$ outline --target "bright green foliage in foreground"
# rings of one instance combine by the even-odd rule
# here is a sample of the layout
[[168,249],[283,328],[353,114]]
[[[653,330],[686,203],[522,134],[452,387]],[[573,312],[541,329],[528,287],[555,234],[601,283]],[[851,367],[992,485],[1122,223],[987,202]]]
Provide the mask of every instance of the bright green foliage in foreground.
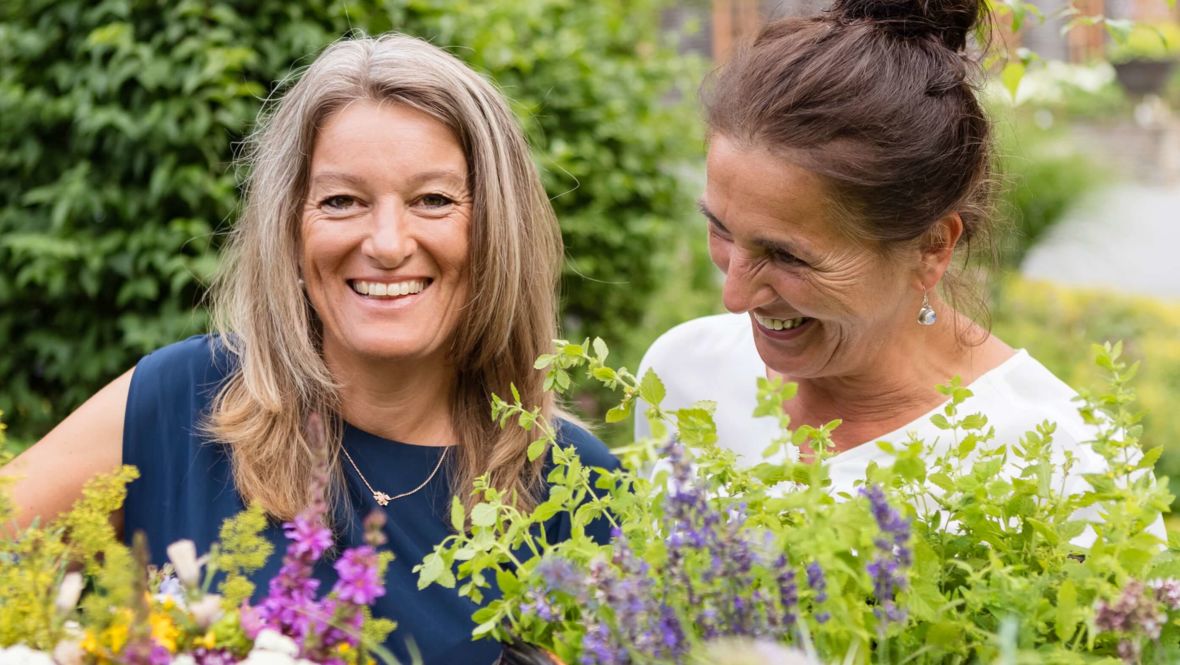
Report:
[[1144,448],[1163,447],[1158,469],[1160,474],[1172,478],[1172,494],[1180,494],[1180,414],[1175,405],[1180,392],[1180,306],[1149,298],[1067,287],[1010,278],[1000,284],[993,297],[993,330],[999,337],[1015,347],[1026,349],[1070,386],[1094,385],[1101,377],[1101,370],[1078,352],[1091,340],[1125,340],[1125,358],[1140,364],[1135,384],[1143,413],[1144,433],[1142,439]]
[[566,319],[575,332],[584,325],[622,340],[647,309],[659,279],[681,259],[677,224],[690,204],[678,170],[684,162],[698,162],[703,147],[689,105],[700,73],[664,43],[659,25],[661,0],[479,2],[472,0],[380,0],[236,3],[183,0],[165,5],[139,0],[80,2],[16,0],[0,3],[0,339],[6,343],[0,358],[0,403],[18,440],[34,439],[142,354],[204,328],[203,285],[215,269],[219,232],[232,222],[237,204],[233,146],[250,128],[262,101],[293,68],[306,64],[327,44],[354,29],[374,34],[394,29],[435,40],[501,84],[528,132],[563,225],[567,242]]
[[[877,444],[895,452],[892,466],[870,466],[865,486],[884,488],[884,498],[912,521],[908,526],[878,516],[893,509],[858,494],[837,499],[829,495],[827,462],[768,461],[750,469],[737,468],[733,453],[717,447],[709,402],[674,411],[659,409],[664,387],[652,373],[640,378],[605,364],[606,346],[599,342],[560,345],[557,352],[538,361],[553,376],[582,371],[622,393],[621,416],[641,397],[655,406],[647,413],[658,436],[675,432],[694,458],[689,474],[659,472],[654,481],[643,471],[656,452],[649,441],[622,450],[627,471],[591,473],[569,452],[554,447],[553,489],[532,515],[515,511],[494,488],[475,487],[482,500],[467,516],[458,507],[453,516],[458,531],[428,555],[419,571],[421,584],[460,585],[460,592],[478,599],[493,580],[505,594],[476,613],[476,635],[517,636],[555,651],[568,663],[582,656],[609,646],[631,650],[632,663],[686,662],[654,654],[664,647],[660,610],[670,609],[692,650],[706,646],[702,622],[722,619],[723,630],[765,617],[797,613],[761,634],[810,652],[822,663],[1113,662],[1116,650],[1140,649],[1147,662],[1174,662],[1180,655],[1180,604],[1158,602],[1134,582],[1180,576],[1180,560],[1147,530],[1171,501],[1165,485],[1145,473],[1155,455],[1139,455],[1139,424],[1128,383],[1135,370],[1120,359],[1121,344],[1096,350],[1108,386],[1079,405],[1083,417],[1098,429],[1094,450],[1107,461],[1109,473],[1086,474],[1082,492],[1062,495],[1060,460],[1052,461],[1053,423],[1039,424],[1020,441],[995,441],[985,415],[959,411],[970,391],[955,381],[941,389],[949,400],[934,420],[951,443],[938,448],[919,440]],[[822,451],[835,424],[792,431],[780,404],[791,396],[791,386],[761,380],[758,415],[778,418],[784,432],[768,453],[805,442]],[[524,404],[497,399],[493,411],[502,423],[515,422],[539,435],[534,455],[553,443],[554,433]],[[1103,606],[1127,590],[1149,611],[1125,630],[1104,629]],[[560,510],[573,510],[574,539],[554,545],[536,527]],[[620,527],[623,539],[601,547],[579,534],[579,527],[603,516]],[[893,560],[905,581],[882,597],[872,564]],[[1074,513],[1100,503],[1105,518],[1092,524],[1097,539],[1090,545],[1074,544],[1087,528]],[[712,530],[724,535],[703,548],[686,546],[685,536]],[[808,583],[815,563],[827,579],[822,589]],[[1162,631],[1143,618],[1152,612],[1162,620]],[[657,631],[655,643],[642,637],[644,625]],[[792,579],[794,595],[779,592]]]

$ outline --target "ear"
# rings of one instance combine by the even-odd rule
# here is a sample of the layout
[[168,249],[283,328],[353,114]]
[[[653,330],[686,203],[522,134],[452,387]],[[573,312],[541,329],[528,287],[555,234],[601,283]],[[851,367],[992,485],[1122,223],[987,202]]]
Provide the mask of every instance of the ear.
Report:
[[924,236],[919,247],[920,262],[915,275],[919,288],[929,291],[934,289],[941,280],[952,260],[955,248],[964,231],[964,224],[959,212],[952,212],[937,220]]

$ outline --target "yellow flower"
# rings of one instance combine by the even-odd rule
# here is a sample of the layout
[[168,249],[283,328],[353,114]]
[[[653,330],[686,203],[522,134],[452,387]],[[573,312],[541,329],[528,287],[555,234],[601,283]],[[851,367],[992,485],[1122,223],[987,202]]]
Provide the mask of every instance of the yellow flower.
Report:
[[116,653],[120,652],[127,642],[129,635],[129,629],[127,625],[121,623],[108,627],[103,633],[103,637],[102,642],[109,646],[111,652]]
[[81,639],[81,646],[87,653],[96,654],[100,649],[99,641],[93,631],[89,629],[85,631],[82,641]]
[[202,647],[206,649],[211,650],[216,647],[216,637],[213,631],[211,630],[206,632],[204,636],[196,638],[193,643],[197,647]]
[[157,613],[152,613],[149,617],[149,622],[151,629],[151,634],[158,644],[163,646],[171,653],[175,653],[176,649],[176,641],[180,631],[175,625],[170,615]]

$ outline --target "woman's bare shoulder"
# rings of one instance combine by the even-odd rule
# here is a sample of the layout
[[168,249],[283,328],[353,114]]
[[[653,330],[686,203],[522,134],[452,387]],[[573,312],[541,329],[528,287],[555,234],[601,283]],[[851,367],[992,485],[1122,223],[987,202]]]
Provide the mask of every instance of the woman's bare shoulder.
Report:
[[81,495],[83,484],[94,475],[115,470],[122,463],[122,445],[124,418],[134,367],[106,385],[62,421],[39,441],[0,470],[0,477],[10,480],[9,492],[17,508],[17,525],[23,527],[37,517],[50,519],[70,508]]

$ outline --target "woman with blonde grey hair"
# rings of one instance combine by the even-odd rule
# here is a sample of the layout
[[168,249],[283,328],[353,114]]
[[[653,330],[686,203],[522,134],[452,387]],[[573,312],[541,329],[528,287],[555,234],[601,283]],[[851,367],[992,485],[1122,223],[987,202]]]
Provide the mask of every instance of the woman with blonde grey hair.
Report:
[[[533,363],[555,338],[555,289],[562,252],[560,232],[518,126],[499,92],[456,58],[422,41],[401,35],[341,41],[327,48],[263,118],[250,143],[244,205],[212,293],[216,334],[200,336],[157,350],[99,392],[7,468],[23,522],[60,513],[78,498],[85,479],[128,463],[141,469],[118,519],[124,534],[146,533],[154,563],[164,563],[166,545],[186,537],[206,551],[224,519],[258,501],[274,519],[266,536],[281,546],[280,520],[289,519],[312,499],[309,488],[326,458],[338,552],[361,539],[362,517],[375,509],[387,512],[387,540],[395,558],[373,613],[399,622],[387,646],[403,660],[415,645],[427,663],[491,663],[501,653],[497,644],[471,642],[473,604],[437,584],[419,592],[411,568],[448,533],[451,496],[469,503],[471,482],[481,474],[529,508],[545,490],[540,462],[527,462],[528,435],[516,427],[501,430],[489,417],[491,394],[509,394],[510,384],[558,425],[561,445],[574,446],[588,465],[613,468],[618,464],[599,440],[562,420]],[[547,533],[561,537],[569,532],[568,515],[558,515]],[[278,556],[255,576],[263,581],[277,573]],[[316,575],[329,585],[334,574],[328,561]],[[320,432],[308,431],[308,422],[325,423]]]

